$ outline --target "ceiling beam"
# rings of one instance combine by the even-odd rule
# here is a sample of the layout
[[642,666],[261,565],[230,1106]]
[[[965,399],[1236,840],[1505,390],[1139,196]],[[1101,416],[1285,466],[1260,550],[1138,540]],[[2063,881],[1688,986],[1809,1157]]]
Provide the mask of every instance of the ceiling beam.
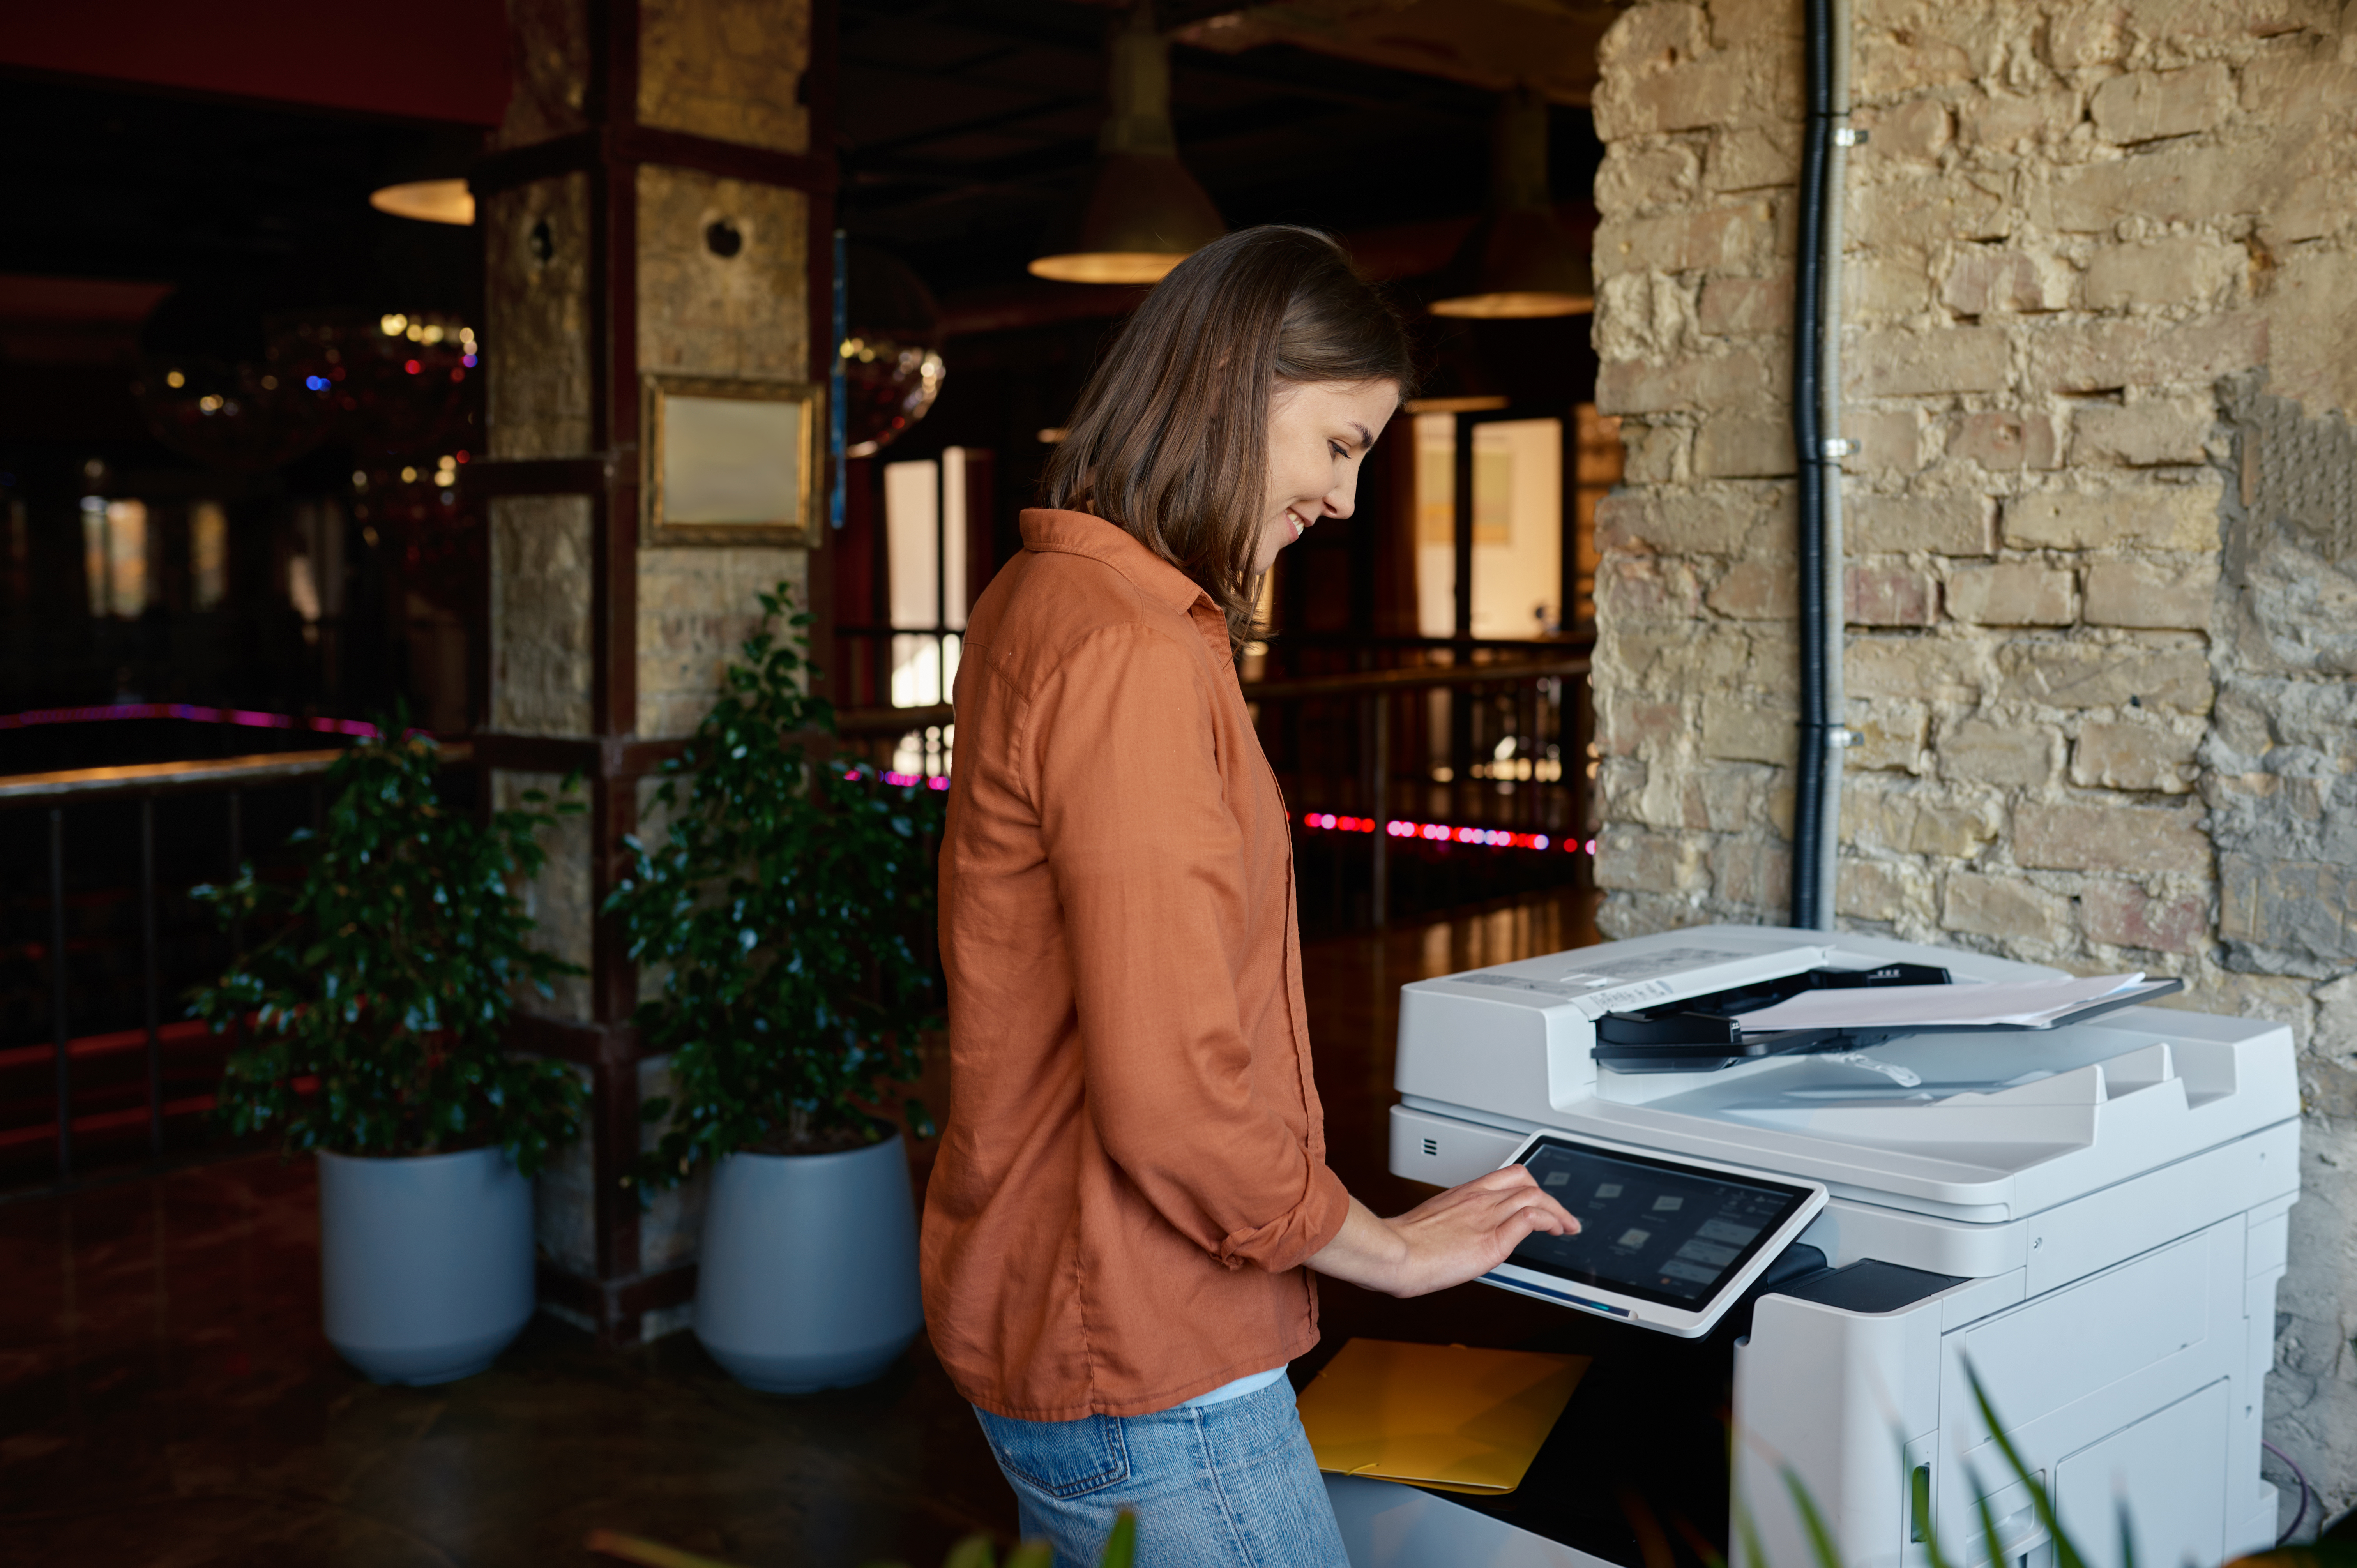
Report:
[[1040,116],[1103,103],[1102,94],[1045,99],[993,113],[888,139],[856,145],[848,148],[850,156],[860,159],[880,157],[909,147],[1005,126]]

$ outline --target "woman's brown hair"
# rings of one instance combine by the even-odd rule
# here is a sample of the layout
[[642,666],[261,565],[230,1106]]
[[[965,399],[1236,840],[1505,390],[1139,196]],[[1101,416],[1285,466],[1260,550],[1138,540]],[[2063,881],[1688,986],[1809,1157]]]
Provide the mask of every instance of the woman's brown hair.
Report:
[[1086,510],[1118,524],[1201,587],[1222,610],[1232,645],[1239,650],[1251,630],[1256,585],[1252,570],[1265,501],[1270,393],[1277,382],[1390,381],[1409,392],[1414,363],[1407,333],[1398,313],[1356,271],[1333,238],[1305,227],[1262,226],[1233,232],[1194,252],[1157,285],[1134,314],[1085,387],[1069,435],[1053,454],[1041,483],[1044,506]]

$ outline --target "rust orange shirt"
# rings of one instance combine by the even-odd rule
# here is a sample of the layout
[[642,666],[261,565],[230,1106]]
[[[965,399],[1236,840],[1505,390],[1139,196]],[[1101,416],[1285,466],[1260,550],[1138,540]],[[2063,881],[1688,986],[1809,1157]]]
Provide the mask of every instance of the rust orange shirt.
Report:
[[925,1203],[922,1248],[926,1319],[935,1349],[962,1395],[992,1412],[1031,1421],[1151,1412],[1288,1360],[1316,1343],[1316,1290],[1303,1263],[1341,1229],[1349,1197],[1327,1165],[1300,982],[1289,832],[1282,800],[1240,693],[1222,616],[1197,586],[1116,526],[1079,512],[1029,510],[1021,517],[1026,549],[998,573],[971,616],[956,684],[956,758],[940,865],[942,946],[948,983],[952,1102]]

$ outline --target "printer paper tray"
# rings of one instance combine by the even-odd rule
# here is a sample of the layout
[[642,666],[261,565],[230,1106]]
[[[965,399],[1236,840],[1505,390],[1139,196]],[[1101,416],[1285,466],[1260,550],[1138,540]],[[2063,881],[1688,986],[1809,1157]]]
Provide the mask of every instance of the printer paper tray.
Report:
[[2184,990],[2180,979],[2151,980],[2093,1001],[2041,1025],[1910,1025],[1885,1027],[1864,1026],[1842,1028],[1745,1031],[1739,1014],[1711,1011],[1717,997],[1696,998],[1637,1014],[1609,1014],[1598,1021],[1594,1060],[1623,1073],[1710,1072],[1768,1057],[1863,1049],[1913,1034],[2010,1034],[2045,1031],[2077,1024]]

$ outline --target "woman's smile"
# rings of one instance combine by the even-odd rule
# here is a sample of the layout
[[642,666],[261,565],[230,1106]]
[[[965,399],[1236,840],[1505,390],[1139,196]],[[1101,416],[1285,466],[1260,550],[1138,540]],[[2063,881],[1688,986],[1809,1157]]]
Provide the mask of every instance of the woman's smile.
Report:
[[1348,518],[1353,510],[1357,478],[1367,452],[1397,407],[1400,387],[1390,380],[1371,381],[1285,383],[1272,389],[1267,442],[1268,501],[1279,510],[1266,513],[1254,563],[1254,573],[1267,572],[1280,550],[1300,539],[1321,517]]

